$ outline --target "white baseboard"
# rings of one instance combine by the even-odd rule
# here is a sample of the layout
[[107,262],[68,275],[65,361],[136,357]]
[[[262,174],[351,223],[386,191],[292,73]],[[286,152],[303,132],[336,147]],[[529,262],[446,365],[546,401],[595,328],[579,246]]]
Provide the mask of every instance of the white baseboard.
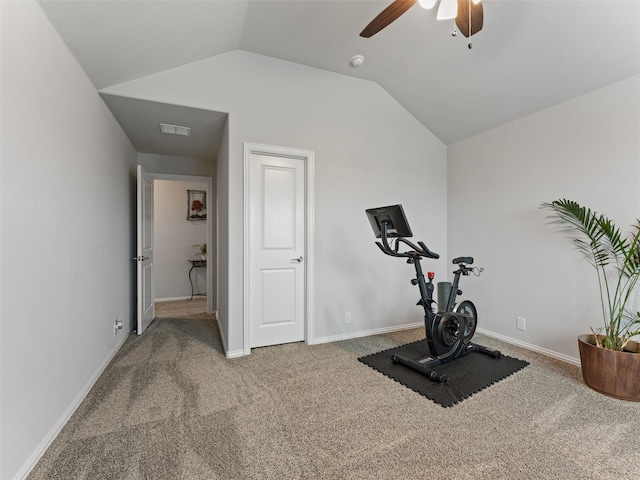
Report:
[[29,457],[25,463],[18,471],[15,478],[18,479],[25,479],[38,462],[80,405],[126,340],[129,335],[123,335],[121,339],[115,346],[92,376],[58,420]]
[[[416,328],[425,327],[423,322],[408,324],[361,331],[310,339],[306,344],[313,345],[334,342],[388,333]],[[478,328],[477,333],[532,351],[575,365],[580,366],[580,359],[563,354],[506,336],[501,334]],[[225,344],[224,349],[226,358],[237,358],[245,355],[244,350],[232,351],[228,351]]]
[[244,350],[237,350],[235,351],[226,351],[225,355],[227,359],[240,357],[245,356]]
[[223,350],[225,354],[226,358],[236,358],[244,356],[244,350],[230,351],[229,352],[228,347],[224,333],[225,333],[221,326],[220,319],[216,312],[216,321],[218,325],[218,330],[219,330],[222,343]]
[[216,311],[215,317],[218,328],[218,329],[220,336],[223,350],[226,355],[227,349],[227,345],[225,335],[225,333],[221,326],[220,319]]
[[[563,354],[499,334],[478,328],[477,333],[511,344],[575,365],[580,365],[580,359]],[[308,342],[309,345],[334,342],[373,335],[381,334],[410,329],[424,327],[423,322],[402,325],[369,330],[324,337],[316,338]]]
[[154,302],[159,303],[173,301],[189,300],[191,298],[188,294],[187,296],[174,297],[158,298],[154,299]]
[[580,365],[580,359],[566,355],[550,350],[522,341],[486,330],[478,328],[477,333],[517,346],[566,362],[575,365]]
[[[354,332],[332,336],[323,337],[312,339],[306,342],[309,345],[314,345],[358,338],[370,336],[379,334],[392,333],[392,332],[424,327],[424,322],[417,322],[419,323],[408,324],[390,327],[384,327],[370,330]],[[231,351],[227,351],[225,345],[226,358],[237,358],[245,355],[244,350]]]
[[376,329],[355,332],[351,332],[343,334],[332,336],[323,337],[311,339],[307,342],[310,345],[334,342],[356,338],[388,333],[422,327],[424,327],[424,323],[422,322],[402,325],[389,327],[384,327]]

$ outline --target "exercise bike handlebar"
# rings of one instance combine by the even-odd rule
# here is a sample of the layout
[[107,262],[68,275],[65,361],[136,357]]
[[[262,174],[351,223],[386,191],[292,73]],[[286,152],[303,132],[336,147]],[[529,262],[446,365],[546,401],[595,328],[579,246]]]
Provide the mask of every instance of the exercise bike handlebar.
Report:
[[436,253],[429,250],[427,246],[421,241],[418,241],[418,243],[428,258],[437,259],[439,258],[439,254]]
[[[396,257],[416,258],[423,257],[435,259],[439,259],[439,254],[431,251],[428,248],[422,241],[418,241],[418,245],[417,245],[403,237],[398,237],[393,248],[389,245],[387,235],[387,227],[386,223],[383,223],[382,228],[381,242],[375,242],[384,254]],[[399,252],[399,243],[404,243],[413,250]]]

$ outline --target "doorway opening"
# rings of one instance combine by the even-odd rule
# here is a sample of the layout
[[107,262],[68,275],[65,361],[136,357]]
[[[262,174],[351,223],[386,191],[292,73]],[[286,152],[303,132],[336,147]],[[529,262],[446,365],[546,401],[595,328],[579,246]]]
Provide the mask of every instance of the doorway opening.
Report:
[[[151,213],[152,223],[151,228],[146,228],[151,237],[145,241],[151,245],[153,254],[149,265],[151,282],[145,281],[146,286],[138,286],[138,295],[152,300],[151,310],[155,311],[155,301],[170,300],[174,301],[201,297],[206,300],[206,313],[214,315],[217,295],[217,257],[216,204],[211,177],[152,173],[148,171],[145,175],[151,180],[153,194],[145,199],[146,204],[141,210]],[[139,321],[138,334],[143,334],[145,324],[141,329]],[[206,243],[206,257],[202,251]]]
[[[151,173],[154,183],[154,233],[160,237],[154,239],[157,268],[154,272],[155,284],[154,300],[184,300],[189,298],[206,297],[206,312],[210,314],[215,313],[217,294],[217,244],[216,217],[217,207],[211,177],[170,174]],[[193,201],[200,202],[201,210],[192,210]],[[206,244],[206,253],[202,253],[202,244]],[[194,267],[194,260],[201,261]]]
[[156,302],[163,302],[181,300],[192,300],[197,297],[207,297],[208,246],[207,231],[210,204],[209,197],[206,193],[207,186],[206,182],[154,179],[154,186],[154,267],[154,297]]

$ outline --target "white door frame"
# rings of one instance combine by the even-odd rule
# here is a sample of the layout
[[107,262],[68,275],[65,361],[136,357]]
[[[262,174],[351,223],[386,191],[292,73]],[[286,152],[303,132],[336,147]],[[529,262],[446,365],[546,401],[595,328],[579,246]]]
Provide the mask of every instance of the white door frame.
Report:
[[[208,257],[215,260],[207,264],[213,268],[206,268],[207,283],[206,292],[206,307],[207,313],[211,314],[215,313],[213,305],[214,299],[218,299],[218,290],[217,273],[218,269],[217,246],[217,229],[214,236],[214,226],[217,222],[217,219],[211,217],[211,213],[216,212],[218,208],[214,209],[208,206],[213,198],[213,177],[175,174],[167,174],[148,172],[148,175],[155,180],[164,180],[186,182],[195,182],[206,183],[207,211],[207,220],[206,239],[208,247]],[[213,290],[214,284],[216,289],[215,296]],[[214,274],[216,280],[214,283]]]
[[243,143],[244,155],[243,178],[244,185],[243,232],[243,336],[244,354],[248,356],[251,352],[250,341],[250,274],[251,270],[250,259],[250,190],[249,186],[250,158],[252,154],[260,154],[300,159],[304,161],[305,167],[305,286],[304,290],[305,304],[305,344],[311,344],[313,339],[313,307],[314,249],[314,220],[313,216],[314,208],[314,151],[246,142]]

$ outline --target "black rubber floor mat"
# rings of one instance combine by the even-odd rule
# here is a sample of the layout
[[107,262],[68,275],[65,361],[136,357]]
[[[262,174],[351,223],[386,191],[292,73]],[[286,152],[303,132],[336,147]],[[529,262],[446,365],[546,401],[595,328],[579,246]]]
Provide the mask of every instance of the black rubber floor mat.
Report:
[[430,380],[424,375],[402,365],[393,363],[391,359],[393,354],[400,354],[415,360],[427,356],[429,351],[426,340],[422,340],[359,358],[358,360],[420,394],[445,407],[450,407],[455,405],[474,394],[494,384],[527,366],[528,362],[504,355],[499,358],[494,358],[478,352],[472,352],[452,362],[434,367],[435,372],[448,375],[447,383],[437,383]]

